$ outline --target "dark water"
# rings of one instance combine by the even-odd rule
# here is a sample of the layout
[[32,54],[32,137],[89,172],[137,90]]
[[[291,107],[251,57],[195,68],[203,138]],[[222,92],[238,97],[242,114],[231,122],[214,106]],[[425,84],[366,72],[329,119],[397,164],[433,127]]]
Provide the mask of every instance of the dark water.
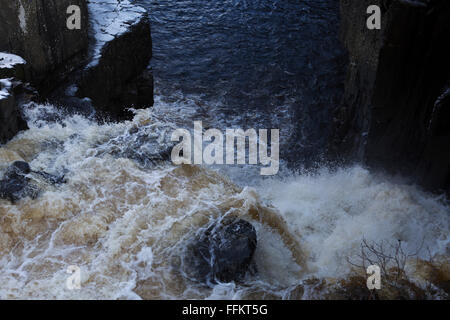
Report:
[[282,0],[220,0],[175,1],[171,0],[141,0],[136,2],[148,8],[152,24],[153,52],[152,67],[154,71],[156,92],[164,102],[179,103],[188,96],[199,110],[195,120],[210,119],[218,127],[238,126],[244,128],[279,128],[281,132],[281,157],[293,163],[302,162],[322,153],[329,135],[332,110],[338,105],[343,88],[343,53],[338,38],[339,9],[337,0],[308,0],[304,1]]

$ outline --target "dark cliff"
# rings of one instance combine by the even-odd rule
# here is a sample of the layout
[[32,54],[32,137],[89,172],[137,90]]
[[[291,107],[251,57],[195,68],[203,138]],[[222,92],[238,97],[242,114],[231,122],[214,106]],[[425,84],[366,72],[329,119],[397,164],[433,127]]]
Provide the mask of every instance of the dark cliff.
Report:
[[[450,61],[450,0],[413,1],[391,0],[341,0],[341,39],[348,52],[349,60],[344,99],[335,119],[334,137],[331,148],[334,156],[359,161],[363,161],[373,168],[385,169],[390,173],[413,177],[414,181],[433,191],[450,190],[450,93],[449,89]],[[374,4],[379,5],[382,11],[382,23],[381,30],[370,30],[366,28],[367,7]]]
[[[146,11],[142,8],[129,3],[76,0],[0,0],[0,50],[6,58],[10,52],[26,60],[13,68],[0,61],[0,89],[4,93],[0,103],[0,143],[4,143],[27,125],[20,118],[20,104],[31,99],[38,101],[48,101],[71,108],[77,113],[77,108],[84,108],[86,99],[93,103],[89,107],[117,118],[131,117],[125,110],[129,107],[141,108],[153,105],[153,76],[147,68],[152,55],[152,46],[149,21]],[[80,7],[81,29],[71,29],[67,28],[68,8],[73,5]],[[78,93],[67,89],[76,88]]]
[[[9,52],[19,55],[27,61],[27,66],[30,70],[30,81],[43,93],[47,92],[56,87],[59,81],[83,63],[88,47],[88,21],[87,4],[85,0],[42,0],[24,1],[0,0],[0,51]],[[81,30],[70,30],[66,27],[67,9],[71,5],[77,5],[81,10]]]

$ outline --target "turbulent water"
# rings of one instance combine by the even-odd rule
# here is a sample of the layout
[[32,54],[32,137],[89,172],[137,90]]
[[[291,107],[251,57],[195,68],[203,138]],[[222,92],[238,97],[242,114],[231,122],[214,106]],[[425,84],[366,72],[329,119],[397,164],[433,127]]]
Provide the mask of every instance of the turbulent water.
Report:
[[[347,258],[356,261],[362,240],[402,242],[406,252],[418,252],[419,258],[445,262],[449,255],[449,208],[444,197],[423,192],[417,187],[371,172],[360,166],[330,170],[325,167],[313,172],[293,172],[290,168],[312,158],[311,151],[323,149],[334,100],[338,98],[340,72],[338,67],[341,53],[336,42],[337,10],[335,1],[139,1],[149,9],[152,21],[154,48],[153,68],[156,79],[156,100],[154,108],[137,111],[133,121],[101,125],[85,116],[65,114],[56,106],[31,104],[24,109],[30,128],[0,148],[0,176],[12,161],[27,160],[33,169],[66,176],[67,184],[50,185],[38,175],[30,175],[32,182],[41,191],[36,199],[23,199],[14,204],[0,199],[0,298],[173,299],[324,298],[327,292],[310,279],[327,279],[330,283],[350,276],[354,272]],[[282,171],[275,177],[261,178],[258,166],[174,166],[162,157],[171,148],[170,135],[175,128],[192,128],[193,120],[202,120],[206,127],[281,128]],[[258,243],[254,258],[258,272],[247,277],[243,283],[224,283],[209,287],[188,280],[183,275],[182,260],[186,243],[220,217],[237,216],[252,222],[257,231]],[[81,290],[68,290],[66,283],[68,277],[67,268],[73,264],[81,268]],[[407,264],[408,275],[420,286],[425,287],[428,280],[413,258]],[[292,156],[283,158],[283,150]]]

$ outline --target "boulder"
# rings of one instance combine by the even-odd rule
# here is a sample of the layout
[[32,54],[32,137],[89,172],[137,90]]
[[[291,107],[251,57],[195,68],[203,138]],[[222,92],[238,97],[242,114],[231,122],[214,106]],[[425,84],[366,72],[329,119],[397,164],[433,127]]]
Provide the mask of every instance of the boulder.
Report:
[[9,200],[13,203],[25,197],[29,196],[33,199],[37,197],[39,191],[37,187],[29,182],[32,180],[27,176],[30,174],[35,174],[40,176],[46,183],[54,185],[55,184],[61,184],[66,182],[64,175],[58,176],[41,171],[33,171],[27,162],[21,161],[16,161],[8,167],[5,172],[1,181],[0,179],[0,198]]
[[240,281],[244,278],[247,272],[251,270],[252,260],[257,244],[257,238],[255,228],[247,221],[240,219],[226,219],[216,223],[210,227],[188,245],[186,253],[184,258],[186,275],[193,280],[208,284],[210,283]]
[[37,190],[29,184],[30,179],[26,176],[32,172],[27,162],[19,161],[15,161],[12,165],[8,167],[4,175],[2,180],[0,180],[0,198],[7,199],[14,203],[24,197],[29,196],[35,198],[37,194]]
[[26,175],[30,173],[31,169],[28,163],[24,161],[15,161],[6,171],[4,175],[4,178],[11,179]]

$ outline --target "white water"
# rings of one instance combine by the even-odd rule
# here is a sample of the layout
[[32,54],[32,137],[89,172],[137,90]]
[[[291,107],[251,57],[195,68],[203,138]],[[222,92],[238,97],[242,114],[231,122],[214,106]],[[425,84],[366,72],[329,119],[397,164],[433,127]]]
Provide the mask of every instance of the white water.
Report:
[[[423,244],[424,250],[419,253],[424,259],[428,255],[449,257],[449,209],[442,198],[422,192],[419,188],[391,181],[389,177],[378,176],[361,167],[343,168],[331,173],[325,168],[318,173],[298,175],[283,173],[283,178],[261,179],[252,174],[245,174],[248,167],[226,167],[215,170],[194,166],[175,167],[165,161],[141,162],[135,160],[151,156],[168,147],[167,138],[172,128],[186,123],[186,118],[195,117],[195,112],[178,112],[158,101],[154,109],[138,111],[133,121],[116,124],[99,125],[81,116],[68,116],[60,123],[49,123],[40,119],[44,113],[59,113],[51,106],[33,106],[27,109],[29,128],[0,149],[0,171],[15,159],[29,161],[32,169],[55,173],[67,172],[68,183],[60,186],[50,186],[36,177],[32,177],[43,191],[36,200],[24,199],[14,205],[5,200],[0,200],[0,298],[140,299],[213,298],[292,298],[298,285],[307,278],[343,278],[351,271],[346,258],[354,255],[364,237],[370,240],[402,240],[407,251],[414,251]],[[235,215],[251,221],[257,229],[258,243],[255,258],[259,274],[242,284],[220,284],[212,288],[202,287],[183,278],[178,267],[185,242],[214,219],[224,215]],[[70,264],[81,267],[81,289],[71,291],[66,288],[67,268]]]

